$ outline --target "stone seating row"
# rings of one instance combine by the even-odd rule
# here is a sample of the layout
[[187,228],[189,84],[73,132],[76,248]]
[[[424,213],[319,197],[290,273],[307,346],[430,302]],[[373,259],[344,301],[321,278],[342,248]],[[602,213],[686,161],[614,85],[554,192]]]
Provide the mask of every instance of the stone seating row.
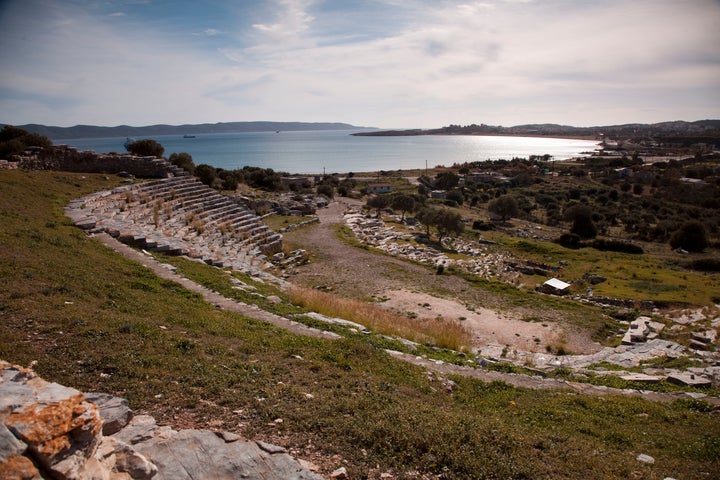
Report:
[[181,175],[122,187],[86,196],[71,202],[66,211],[77,225],[92,232],[106,232],[123,242],[145,249],[200,258],[210,264],[230,267],[241,270],[251,270],[267,262],[267,256],[280,251],[282,247],[282,237],[271,230],[248,208],[206,186],[190,175]]

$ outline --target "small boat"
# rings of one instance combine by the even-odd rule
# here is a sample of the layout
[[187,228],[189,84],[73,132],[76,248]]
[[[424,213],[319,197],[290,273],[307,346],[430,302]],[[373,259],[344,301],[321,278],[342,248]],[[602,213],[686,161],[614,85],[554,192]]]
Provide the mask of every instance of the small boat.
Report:
[[186,134],[182,136],[184,137],[182,138],[195,138],[195,135]]

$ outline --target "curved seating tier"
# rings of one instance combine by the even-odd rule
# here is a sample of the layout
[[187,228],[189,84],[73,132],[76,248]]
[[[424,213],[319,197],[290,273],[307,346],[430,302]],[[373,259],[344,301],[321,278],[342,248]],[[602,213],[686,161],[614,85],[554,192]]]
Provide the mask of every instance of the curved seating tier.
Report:
[[207,263],[218,266],[225,266],[243,271],[252,271],[267,265],[267,257],[282,250],[282,237],[263,224],[257,216],[238,199],[223,195],[189,175],[170,177],[122,187],[85,196],[72,201],[66,210],[67,215],[80,227],[91,232],[105,232],[125,243],[151,250],[200,258]]

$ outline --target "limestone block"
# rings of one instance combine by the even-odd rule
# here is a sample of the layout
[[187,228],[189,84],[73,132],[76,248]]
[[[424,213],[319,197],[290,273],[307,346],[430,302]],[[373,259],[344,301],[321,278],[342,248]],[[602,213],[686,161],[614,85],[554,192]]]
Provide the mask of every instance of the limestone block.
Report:
[[322,477],[306,469],[296,460],[286,453],[269,453],[254,442],[243,442],[239,441],[228,443],[213,432],[205,430],[183,430],[177,432],[173,431],[169,437],[157,437],[135,444],[133,447],[158,467],[158,473],[154,480],[188,480],[200,478],[214,478],[223,479],[240,478],[261,480],[321,480]]
[[681,385],[699,387],[709,387],[712,383],[710,379],[698,375],[687,373],[683,373],[680,372],[669,375],[667,379],[669,382]]
[[85,474],[86,464],[96,451],[100,438],[102,422],[98,409],[95,405],[85,400],[83,394],[71,388],[44,381],[29,370],[3,363],[0,367],[2,371],[2,381],[0,385],[0,418],[9,431],[18,439],[27,445],[28,453],[45,469],[55,477],[63,479],[88,478]]
[[157,474],[157,467],[149,461],[132,447],[116,438],[112,437],[104,437],[98,452],[97,458],[113,472],[122,473],[126,474],[128,478],[135,480],[148,480]]
[[23,455],[27,449],[27,445],[18,439],[6,428],[4,424],[0,424],[0,478],[9,480],[12,479],[41,479],[40,474],[30,459]]
[[694,332],[690,335],[692,339],[705,344],[715,344],[717,337],[717,331],[711,329],[704,331],[698,332]]
[[126,399],[103,393],[85,393],[86,399],[99,407],[100,413],[103,420],[103,435],[111,435],[119,431],[129,423],[133,415],[132,411],[129,407]]

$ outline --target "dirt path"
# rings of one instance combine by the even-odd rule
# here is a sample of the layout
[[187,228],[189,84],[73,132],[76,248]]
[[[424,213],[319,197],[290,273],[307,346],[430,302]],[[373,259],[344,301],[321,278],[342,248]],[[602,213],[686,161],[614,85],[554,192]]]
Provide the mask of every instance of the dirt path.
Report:
[[380,255],[347,245],[338,239],[335,233],[336,224],[344,223],[343,214],[349,205],[359,205],[356,201],[343,199],[317,211],[320,223],[313,226],[285,234],[287,241],[314,254],[311,263],[294,269],[288,281],[308,287],[329,287],[340,295],[365,300],[375,299],[379,305],[404,313],[409,313],[421,318],[441,318],[461,320],[473,334],[472,347],[479,351],[487,347],[499,351],[504,347],[531,352],[542,352],[549,346],[564,344],[579,354],[594,353],[601,348],[590,339],[588,332],[572,332],[558,321],[531,322],[523,321],[521,311],[497,308],[495,296],[473,286],[457,275],[436,275],[434,269],[394,257]]

